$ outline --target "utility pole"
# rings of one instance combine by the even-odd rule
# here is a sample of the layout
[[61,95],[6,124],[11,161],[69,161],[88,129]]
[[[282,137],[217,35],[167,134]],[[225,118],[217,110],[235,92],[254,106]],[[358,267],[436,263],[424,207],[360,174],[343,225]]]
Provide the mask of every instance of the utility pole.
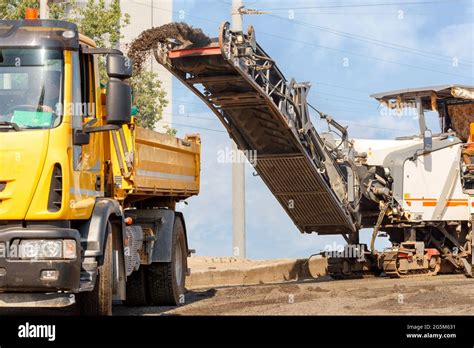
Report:
[[[232,218],[233,244],[233,255],[242,258],[246,258],[246,241],[245,218],[245,161],[243,160],[244,156],[237,147],[236,143],[232,139],[232,151],[234,160],[232,164],[232,210],[233,214]],[[241,11],[243,7],[243,0],[232,0],[232,10],[231,14],[232,22],[232,31],[243,31],[243,17]]]
[[243,8],[243,0],[232,0],[232,10],[231,14],[232,26],[232,31],[243,31],[243,16],[241,11]]
[[40,5],[40,19],[49,19],[49,15],[48,0],[41,0],[39,1]]

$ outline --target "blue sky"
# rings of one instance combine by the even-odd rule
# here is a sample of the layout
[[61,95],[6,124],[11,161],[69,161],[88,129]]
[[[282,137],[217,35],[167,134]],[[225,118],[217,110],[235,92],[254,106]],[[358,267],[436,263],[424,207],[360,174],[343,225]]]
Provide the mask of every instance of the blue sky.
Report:
[[[269,14],[245,16],[244,29],[251,23],[255,28],[257,39],[266,52],[277,61],[278,66],[288,79],[311,82],[310,103],[348,126],[352,138],[391,138],[416,133],[418,121],[412,118],[383,115],[377,103],[368,97],[373,93],[410,87],[425,86],[451,83],[474,84],[474,10],[472,1],[456,0],[447,1],[439,0],[399,0],[263,1],[246,0],[247,8],[268,9]],[[181,207],[186,217],[190,245],[197,250],[197,255],[232,255],[231,164],[218,163],[218,152],[231,146],[229,138],[223,127],[201,101],[175,80],[173,86],[173,122],[179,136],[199,131],[202,138],[201,194],[188,200],[189,205]],[[247,257],[252,258],[273,258],[304,257],[317,252],[334,243],[344,243],[340,236],[301,235],[260,179],[252,175],[254,169],[247,163],[246,172],[246,205]],[[174,21],[183,21],[200,28],[210,36],[217,36],[219,23],[230,18],[230,1],[176,0],[174,4]],[[432,128],[436,131],[437,119],[432,115],[427,119]],[[371,232],[366,230],[362,232],[362,239],[368,241]],[[386,238],[378,242],[379,248],[387,244]]]

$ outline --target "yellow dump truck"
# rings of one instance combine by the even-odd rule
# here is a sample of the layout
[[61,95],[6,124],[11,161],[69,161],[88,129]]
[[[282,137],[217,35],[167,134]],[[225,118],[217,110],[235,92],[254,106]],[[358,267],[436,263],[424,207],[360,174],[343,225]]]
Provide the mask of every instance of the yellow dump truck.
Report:
[[[97,48],[92,40],[79,34],[76,25],[63,21],[28,19],[12,21],[0,20],[0,307],[63,307],[76,303],[83,314],[111,315],[113,299],[133,305],[175,305],[183,302],[184,285],[187,266],[188,247],[184,218],[175,208],[176,203],[199,193],[200,173],[200,138],[196,134],[180,139],[138,127],[131,115],[132,92],[127,80],[132,74],[132,63],[118,50]],[[99,56],[106,56],[108,78],[107,89],[99,86]]]

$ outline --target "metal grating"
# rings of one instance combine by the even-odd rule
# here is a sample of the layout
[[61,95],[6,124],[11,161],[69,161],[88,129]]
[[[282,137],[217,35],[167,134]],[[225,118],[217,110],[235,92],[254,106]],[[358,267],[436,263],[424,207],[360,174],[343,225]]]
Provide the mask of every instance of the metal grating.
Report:
[[349,217],[344,214],[343,209],[335,196],[331,193],[330,189],[316,169],[304,155],[291,155],[289,156],[258,156],[256,170],[290,217],[300,230],[308,232],[339,233],[353,231]]

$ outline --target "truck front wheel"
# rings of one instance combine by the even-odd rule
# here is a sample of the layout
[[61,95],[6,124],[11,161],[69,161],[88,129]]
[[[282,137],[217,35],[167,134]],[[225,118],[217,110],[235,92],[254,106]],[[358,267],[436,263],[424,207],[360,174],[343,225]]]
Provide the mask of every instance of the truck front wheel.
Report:
[[79,300],[80,311],[82,315],[101,316],[105,316],[112,315],[112,308],[113,288],[112,284],[113,280],[113,247],[112,228],[110,222],[107,225],[106,242],[104,252],[103,264],[99,267],[94,289],[92,291],[80,293]]
[[149,265],[146,270],[148,283],[149,296],[151,305],[169,305],[173,306],[184,303],[182,298],[185,290],[185,279],[187,267],[187,250],[183,223],[180,218],[176,218],[173,229],[172,242],[172,249],[171,262],[160,262]]

